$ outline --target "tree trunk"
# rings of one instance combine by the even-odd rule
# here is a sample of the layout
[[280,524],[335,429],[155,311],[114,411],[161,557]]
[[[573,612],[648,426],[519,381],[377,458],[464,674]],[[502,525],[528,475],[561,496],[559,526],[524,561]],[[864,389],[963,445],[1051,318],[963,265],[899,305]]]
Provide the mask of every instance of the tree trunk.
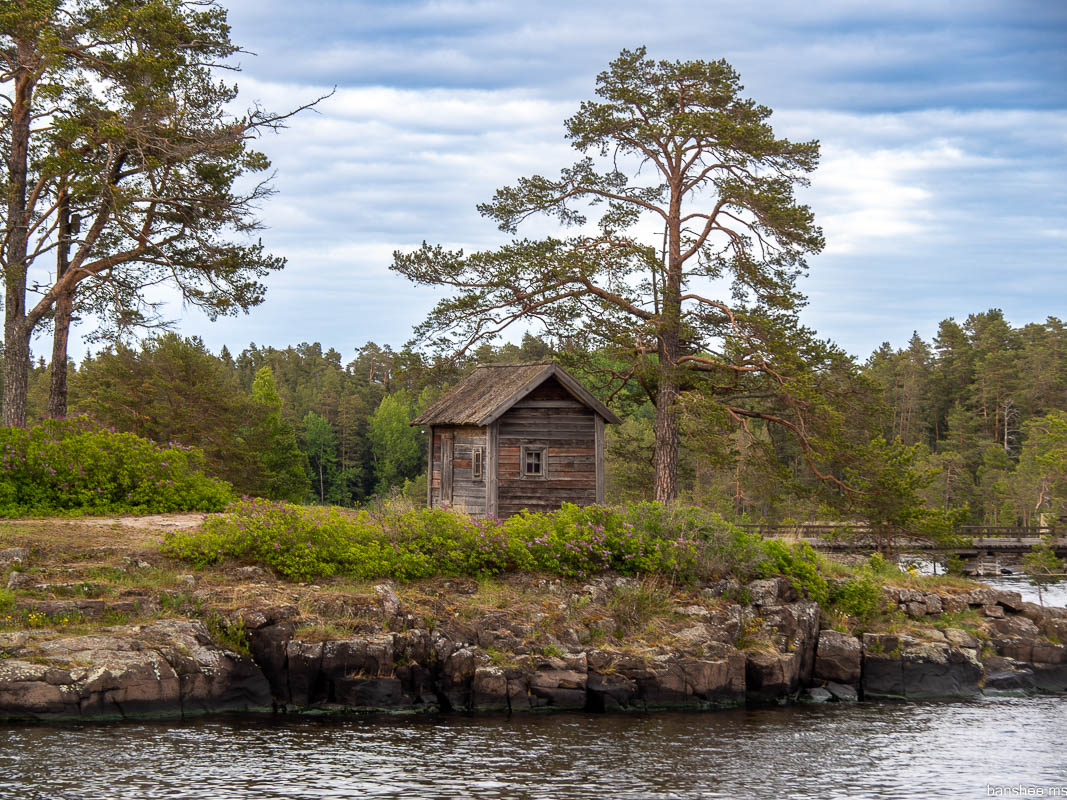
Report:
[[668,240],[668,265],[663,279],[660,327],[658,335],[658,384],[654,427],[655,439],[654,464],[655,469],[654,500],[664,504],[673,504],[677,497],[678,452],[680,437],[679,384],[677,375],[681,328],[681,285],[682,281],[680,203],[681,189],[672,182],[671,201],[667,224]]
[[678,361],[681,351],[682,320],[682,190],[680,178],[672,177],[669,182],[671,187],[670,204],[667,216],[667,268],[663,280],[663,299],[659,321],[657,356],[659,360],[658,377],[659,384],[656,391],[656,416],[654,428],[656,440],[653,462],[655,466],[655,500],[669,506],[678,498],[678,450],[680,438],[681,416],[678,405],[679,394]]
[[[74,293],[66,290],[57,299],[54,312],[54,330],[52,358],[50,368],[50,387],[47,410],[47,416],[53,419],[64,419],[67,414],[67,396],[68,342],[73,310]],[[69,195],[62,189],[58,204],[58,220],[57,283],[65,274],[68,267],[71,228],[70,221]]]
[[655,424],[656,446],[653,462],[655,466],[655,501],[671,505],[678,496],[678,448],[680,439],[681,415],[678,405],[679,394],[678,365],[682,327],[682,253],[680,192],[672,192],[669,218],[667,222],[668,244],[668,267],[664,276],[662,314],[660,318],[657,354],[659,361]]
[[73,292],[64,292],[58,298],[55,306],[53,350],[50,368],[50,387],[47,410],[47,416],[54,419],[63,419],[67,416],[68,384],[67,386],[68,361],[67,348],[73,308]]
[[655,474],[654,491],[654,500],[664,504],[673,504],[677,496],[677,478],[679,437],[679,413],[677,409],[678,389],[671,373],[661,374],[660,383],[657,394],[656,415],[654,424],[655,440],[654,463]]
[[33,43],[20,39],[17,50],[18,65],[15,71],[14,99],[11,110],[10,135],[10,156],[8,164],[8,193],[6,207],[7,236],[5,290],[5,339],[3,405],[2,421],[5,426],[25,427],[29,366],[29,345],[31,330],[26,319],[26,301],[28,216],[26,206],[28,149],[30,130],[33,77],[30,67],[33,55]]
[[742,514],[742,506],[743,498],[741,486],[740,476],[741,456],[739,455],[738,460],[735,466],[735,487],[734,510],[734,522],[740,521]]
[[[8,311],[5,326],[3,408],[2,422],[4,426],[24,427],[26,422],[28,378],[30,362],[29,342],[30,336],[19,316]],[[11,281],[8,280],[8,298],[12,296],[10,289]],[[23,278],[23,295],[25,283]]]

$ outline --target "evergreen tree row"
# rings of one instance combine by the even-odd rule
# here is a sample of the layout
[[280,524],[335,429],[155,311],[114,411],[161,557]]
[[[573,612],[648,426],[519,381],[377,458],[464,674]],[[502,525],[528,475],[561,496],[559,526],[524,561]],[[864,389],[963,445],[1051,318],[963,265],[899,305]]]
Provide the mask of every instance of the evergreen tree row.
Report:
[[[844,359],[838,374],[823,381],[846,387],[818,397],[826,406],[825,475],[816,476],[796,440],[759,421],[744,425],[702,414],[698,397],[686,396],[679,476],[680,497],[740,521],[841,518],[857,513],[856,501],[826,478],[867,485],[903,461],[928,478],[915,488],[927,508],[950,511],[971,524],[1034,524],[1067,513],[1067,328],[1056,318],[1015,328],[996,309],[958,321],[945,319],[931,343],[915,335],[905,348],[882,344],[862,366]],[[70,411],[161,442],[175,441],[204,448],[209,470],[248,494],[346,506],[400,491],[416,502],[425,496],[426,434],[408,423],[477,363],[559,359],[620,412],[624,424],[609,427],[607,444],[609,501],[650,499],[654,480],[652,457],[654,409],[642,388],[633,385],[611,395],[611,385],[597,383],[609,356],[568,343],[556,347],[528,334],[520,345],[484,346],[455,363],[429,357],[409,347],[396,351],[368,342],[347,362],[338,351],[307,343],[280,349],[251,345],[235,357],[225,348],[215,356],[197,339],[165,334],[137,346],[108,348],[70,369]],[[43,361],[32,370],[29,400],[31,418],[44,416],[49,387]]]

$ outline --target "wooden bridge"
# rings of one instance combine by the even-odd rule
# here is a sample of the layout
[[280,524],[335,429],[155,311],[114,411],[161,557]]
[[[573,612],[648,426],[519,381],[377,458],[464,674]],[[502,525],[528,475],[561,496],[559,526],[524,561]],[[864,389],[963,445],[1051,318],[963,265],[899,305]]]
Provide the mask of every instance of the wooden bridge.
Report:
[[[983,574],[1000,570],[1001,561],[1015,564],[1046,536],[1051,536],[1053,549],[1058,557],[1067,557],[1067,527],[1062,526],[960,526],[954,533],[959,541],[954,545],[937,544],[913,531],[895,530],[891,532],[892,549],[897,552],[953,555],[965,561],[965,570]],[[740,525],[743,529],[770,538],[808,543],[817,550],[833,552],[875,552],[878,548],[878,539],[871,527],[860,524],[813,524],[784,525]]]

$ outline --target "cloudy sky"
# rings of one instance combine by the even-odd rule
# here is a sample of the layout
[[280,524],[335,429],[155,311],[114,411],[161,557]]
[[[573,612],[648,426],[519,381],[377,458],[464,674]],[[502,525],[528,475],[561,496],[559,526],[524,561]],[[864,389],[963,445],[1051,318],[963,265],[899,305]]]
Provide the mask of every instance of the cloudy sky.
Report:
[[497,188],[530,173],[554,174],[575,156],[564,140],[562,123],[593,90],[595,77],[622,48],[645,44],[654,59],[727,59],[741,75],[747,95],[775,110],[772,122],[778,135],[822,142],[822,161],[805,196],[827,236],[827,250],[810,261],[804,322],[863,358],[883,340],[902,347],[914,329],[928,339],[942,318],[998,307],[1017,325],[1067,313],[1067,3],[1060,0],[882,0],[876,3],[830,0],[728,3],[717,0],[581,2],[361,2],[350,0],[226,0],[235,41],[256,55],[241,56],[241,100],[279,111],[337,88],[334,96],[260,143],[277,168],[276,195],[263,209],[265,243],[289,265],[269,281],[268,300],[249,315],[210,323],[194,311],[170,308],[181,332],[201,335],[212,349],[318,341],[348,357],[366,340],[399,347],[437,299],[432,289],[416,289],[388,270],[392,252],[428,241],[471,249],[499,244],[504,236],[474,208]]

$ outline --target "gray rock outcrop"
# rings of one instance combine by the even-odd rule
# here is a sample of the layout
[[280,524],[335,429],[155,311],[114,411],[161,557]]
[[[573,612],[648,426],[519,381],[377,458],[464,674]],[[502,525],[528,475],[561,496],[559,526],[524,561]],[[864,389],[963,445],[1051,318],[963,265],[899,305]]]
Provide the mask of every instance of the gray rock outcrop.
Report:
[[862,668],[862,646],[859,640],[852,635],[829,629],[820,632],[818,640],[813,676],[816,680],[834,682],[842,684],[854,684],[860,680]]
[[[922,621],[911,624],[911,635],[866,634],[861,638],[823,628],[819,605],[797,597],[789,582],[772,578],[745,586],[759,604],[742,605],[717,596],[710,604],[681,601],[675,608],[669,640],[639,648],[589,643],[596,624],[614,632],[618,622],[608,619],[576,621],[550,635],[503,609],[472,619],[452,615],[433,628],[418,627],[391,584],[379,584],[368,597],[331,596],[323,602],[366,605],[367,614],[343,636],[319,642],[297,637],[300,613],[295,606],[228,608],[211,613],[221,628],[246,633],[251,658],[218,645],[200,621],[162,620],[142,625],[112,626],[82,637],[41,630],[0,634],[0,718],[38,719],[153,716],[274,707],[276,711],[431,709],[447,711],[510,712],[556,709],[595,711],[710,708],[806,699],[820,702],[886,698],[914,699],[1067,690],[1067,648],[1056,643],[1067,624],[1067,612],[1024,604],[1015,594],[981,590],[941,598],[941,611],[922,591],[898,589],[888,597],[907,613],[909,604],[922,605]],[[988,615],[968,630],[936,626],[925,618],[945,613],[955,600]],[[103,603],[99,600],[40,600],[22,597],[25,610],[39,603]],[[582,589],[588,595],[611,590],[595,580]]]
[[39,631],[0,635],[0,718],[64,718],[180,715],[238,709],[263,708],[271,706],[270,688],[260,669],[247,657],[219,647],[200,621],[162,620],[148,624],[110,627],[90,635],[61,637]]

